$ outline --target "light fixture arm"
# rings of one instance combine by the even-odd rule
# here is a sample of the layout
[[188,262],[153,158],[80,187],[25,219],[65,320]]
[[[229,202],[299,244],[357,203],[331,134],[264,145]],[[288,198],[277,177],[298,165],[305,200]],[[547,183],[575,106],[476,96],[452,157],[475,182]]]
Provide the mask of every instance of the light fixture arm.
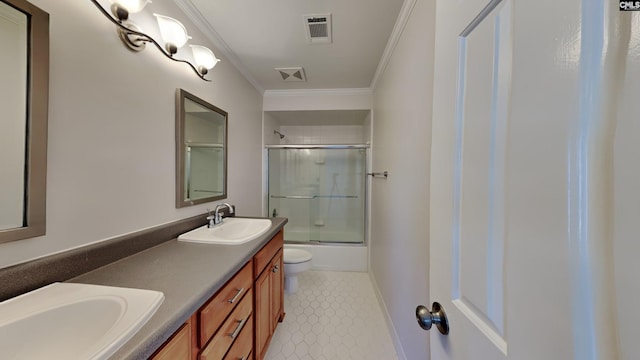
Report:
[[100,11],[104,15],[113,23],[120,29],[130,35],[135,35],[140,37],[140,41],[152,43],[162,54],[173,61],[187,64],[196,74],[200,78],[205,81],[210,82],[211,80],[205,78],[198,70],[193,64],[186,60],[181,59],[177,59],[172,56],[155,40],[150,36],[144,33],[130,29],[122,24],[121,22],[114,18],[95,0],[90,0]]

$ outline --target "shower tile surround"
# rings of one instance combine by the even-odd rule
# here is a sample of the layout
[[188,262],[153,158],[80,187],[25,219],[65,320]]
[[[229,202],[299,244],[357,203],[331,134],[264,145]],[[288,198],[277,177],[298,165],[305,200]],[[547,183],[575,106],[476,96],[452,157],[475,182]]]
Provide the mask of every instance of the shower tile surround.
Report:
[[[313,269],[327,271],[367,271],[368,253],[366,242],[367,233],[357,235],[349,225],[349,232],[342,231],[346,224],[356,224],[367,220],[362,219],[357,210],[347,207],[341,210],[334,209],[328,214],[329,203],[326,198],[315,201],[317,208],[313,209],[304,206],[303,202],[291,201],[285,206],[269,202],[269,184],[280,183],[280,172],[285,164],[280,161],[272,162],[268,161],[269,151],[265,149],[265,157],[268,170],[266,174],[267,179],[264,186],[267,203],[266,211],[270,215],[274,214],[275,207],[277,216],[287,217],[289,222],[285,230],[285,241],[298,244],[306,250],[312,252],[314,257]],[[266,147],[294,145],[310,146],[315,145],[370,145],[372,114],[370,110],[301,110],[279,111],[270,110],[263,113],[263,140]],[[320,174],[318,181],[322,183],[322,176],[330,178],[323,183],[329,184],[329,194],[336,180],[346,196],[346,189],[343,177],[334,178],[325,165],[325,172]],[[368,149],[365,169],[369,167],[371,162]],[[277,130],[284,135],[283,139],[272,131]],[[336,199],[333,204],[341,202],[346,203],[345,199]],[[315,244],[320,238],[325,241],[321,245]],[[309,194],[303,188],[299,195]],[[328,245],[328,241],[338,245]],[[313,172],[317,169],[307,169]],[[310,244],[309,239],[315,239]],[[337,224],[338,228],[333,231]]]
[[[270,145],[368,145],[370,138],[370,115],[363,117],[362,111],[358,111],[361,121],[328,111],[322,115],[323,111],[310,112],[300,111],[297,120],[287,116],[282,122],[275,116],[270,116],[265,112],[265,144]],[[289,218],[285,241],[304,242],[321,239],[330,242],[361,244],[363,235],[353,231],[353,224],[358,224],[364,221],[361,217],[361,203],[339,199],[333,201],[343,204],[332,210],[331,214],[319,214],[320,209],[329,209],[330,200],[325,199],[315,200],[315,207],[310,207],[306,202],[290,201],[276,201],[268,206],[268,213],[273,214],[275,208],[278,215]],[[351,186],[352,178],[330,176],[336,171],[344,172],[343,166],[350,168],[356,165],[356,172],[364,170],[358,168],[357,161],[349,156],[330,160],[329,150],[311,150],[318,159],[310,163],[303,159],[296,159],[283,156],[280,161],[269,160],[269,184],[281,183],[278,174],[286,168],[296,168],[299,173],[307,173],[299,181],[305,184],[316,184],[318,188],[301,187],[294,190],[292,194],[288,194],[292,184],[283,184],[280,189],[272,189],[270,184],[268,192],[273,195],[329,195],[333,190],[340,191],[340,195],[353,195],[359,192]],[[318,164],[325,165],[325,160],[332,165],[332,169],[318,168]],[[280,139],[278,135],[273,135],[272,129],[276,129],[286,137]],[[291,180],[293,174],[287,174],[286,179]],[[330,227],[324,225],[331,223]],[[335,114],[337,118],[331,118]],[[339,122],[345,120],[344,124]]]
[[286,137],[280,140],[280,144],[285,145],[295,144],[302,145],[333,144],[346,144],[350,145],[357,144],[365,144],[367,137],[364,131],[364,126],[360,125],[283,125],[278,128]]
[[372,283],[367,273],[353,272],[307,271],[299,275],[299,291],[295,294],[285,294],[285,307],[286,315],[283,323],[277,328],[266,356],[264,360],[361,360],[378,359],[391,360],[398,359],[379,304],[375,295]]

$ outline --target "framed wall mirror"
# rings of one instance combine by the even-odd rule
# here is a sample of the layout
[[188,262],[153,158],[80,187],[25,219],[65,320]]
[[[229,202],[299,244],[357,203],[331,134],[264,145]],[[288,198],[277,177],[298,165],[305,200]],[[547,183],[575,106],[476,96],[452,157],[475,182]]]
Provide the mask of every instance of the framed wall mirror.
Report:
[[228,113],[198,97],[182,89],[176,89],[176,207],[179,208],[227,198],[227,133]]
[[49,14],[25,0],[0,0],[0,70],[0,108],[2,112],[0,126],[0,243],[44,235],[46,230],[46,182],[49,52]]

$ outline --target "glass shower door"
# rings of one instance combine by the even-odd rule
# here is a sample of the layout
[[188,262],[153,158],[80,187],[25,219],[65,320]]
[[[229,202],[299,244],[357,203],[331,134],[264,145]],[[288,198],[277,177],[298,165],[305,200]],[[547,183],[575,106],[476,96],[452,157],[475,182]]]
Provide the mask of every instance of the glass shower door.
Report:
[[365,218],[366,148],[297,148],[272,148],[268,149],[269,175],[269,215],[289,218],[285,233],[285,241],[300,242],[364,243]]

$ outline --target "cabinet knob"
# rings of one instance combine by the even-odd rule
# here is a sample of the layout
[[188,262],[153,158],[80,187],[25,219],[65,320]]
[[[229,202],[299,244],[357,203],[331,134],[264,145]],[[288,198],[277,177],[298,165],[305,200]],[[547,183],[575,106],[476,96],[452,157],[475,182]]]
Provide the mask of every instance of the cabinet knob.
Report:
[[273,273],[274,271],[274,273],[279,271],[279,265],[275,265],[272,270]]

